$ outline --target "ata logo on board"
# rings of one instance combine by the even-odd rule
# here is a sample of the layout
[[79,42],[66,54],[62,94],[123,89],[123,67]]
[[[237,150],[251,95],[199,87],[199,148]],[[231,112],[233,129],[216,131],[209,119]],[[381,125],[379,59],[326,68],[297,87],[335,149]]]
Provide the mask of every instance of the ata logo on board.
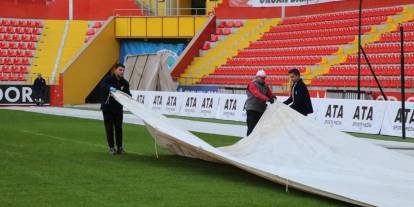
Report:
[[354,113],[353,119],[360,120],[373,120],[373,107],[363,106],[357,106],[357,107]]
[[187,97],[185,105],[186,108],[195,108],[197,107],[197,103],[195,102],[197,102],[197,98],[195,97]]
[[168,96],[166,105],[169,107],[176,107],[177,97],[175,96]]
[[155,97],[154,95],[153,104],[155,106],[161,106],[162,104],[162,96],[160,95],[156,95]]
[[237,110],[237,99],[226,99],[225,105],[224,106],[224,110],[235,111]]
[[[409,124],[414,123],[414,110],[410,109],[405,109],[405,120],[406,124]],[[402,114],[403,112],[401,108],[399,109],[394,121],[396,123],[402,123],[403,114]]]
[[136,100],[137,100],[138,103],[143,104],[145,103],[145,95],[139,94],[141,95],[138,95]]
[[329,105],[325,114],[325,117],[328,118],[341,118],[342,120],[343,116],[343,105]]
[[211,97],[205,97],[207,98],[203,98],[203,101],[201,107],[204,109],[212,109],[213,107],[213,103],[214,99]]

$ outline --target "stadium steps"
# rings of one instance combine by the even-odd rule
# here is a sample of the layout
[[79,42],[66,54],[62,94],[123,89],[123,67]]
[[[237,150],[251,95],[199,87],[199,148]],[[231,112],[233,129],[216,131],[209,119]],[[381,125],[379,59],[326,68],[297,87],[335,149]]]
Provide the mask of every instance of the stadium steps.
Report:
[[40,73],[46,78],[51,78],[52,74],[56,61],[61,43],[62,37],[64,33],[66,21],[64,20],[46,20],[44,30],[37,48],[36,53],[31,71],[31,73],[35,74]]
[[178,81],[179,81],[180,85],[193,85],[200,81],[202,78],[211,74],[220,66],[226,63],[228,59],[236,55],[237,55],[238,51],[249,46],[250,42],[256,41],[260,39],[264,32],[268,31],[270,26],[280,24],[280,18],[274,18],[276,19],[260,20],[258,19],[246,20],[245,25],[238,30],[233,34],[218,43],[215,47],[210,49],[205,53],[203,57],[195,57],[193,61],[190,65],[181,76]]
[[[411,5],[407,6],[404,6],[404,10],[399,14],[388,17],[387,21],[380,25],[372,26],[372,30],[364,35],[362,39],[362,44],[365,49],[366,45],[379,41],[382,35],[396,30],[399,24],[411,21],[414,17],[413,15],[414,7]],[[356,38],[353,42],[346,45],[342,46],[342,54],[331,55],[327,57],[327,62],[316,66],[311,67],[308,71],[308,73],[304,74],[304,79],[306,79],[306,83],[310,84],[312,79],[329,73],[330,68],[335,65],[339,65],[345,63],[348,56],[354,55],[358,53],[358,39]]]
[[59,74],[66,64],[75,57],[84,45],[85,34],[87,33],[88,27],[88,21],[74,20],[69,22],[69,26],[67,35],[65,40],[61,57],[59,62],[58,69],[55,74],[55,79],[54,77],[55,82],[60,79],[59,78]]

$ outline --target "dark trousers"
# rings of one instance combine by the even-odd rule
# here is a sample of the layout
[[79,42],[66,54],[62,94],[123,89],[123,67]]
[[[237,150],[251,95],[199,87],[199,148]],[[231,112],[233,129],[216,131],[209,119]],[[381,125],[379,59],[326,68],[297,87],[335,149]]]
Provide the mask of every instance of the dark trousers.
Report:
[[[33,91],[33,96],[36,104],[38,105],[45,101],[44,98],[44,90],[42,89],[38,89]],[[41,100],[41,101],[39,100],[40,98]]]
[[114,127],[115,129],[116,145],[118,148],[122,147],[122,128],[123,116],[123,112],[116,112],[109,110],[103,110],[104,123],[105,127],[108,145],[111,148],[115,147],[114,146]]
[[247,128],[248,128],[247,132],[247,136],[249,136],[253,130],[263,114],[263,113],[256,111],[252,110],[248,110],[246,111],[247,115],[247,121],[246,119],[247,124]]

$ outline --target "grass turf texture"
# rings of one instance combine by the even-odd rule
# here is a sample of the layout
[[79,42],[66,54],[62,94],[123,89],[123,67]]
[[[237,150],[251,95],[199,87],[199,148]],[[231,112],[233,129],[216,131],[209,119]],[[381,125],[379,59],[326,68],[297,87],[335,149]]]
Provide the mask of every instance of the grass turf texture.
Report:
[[[344,203],[290,189],[289,193],[285,193],[285,187],[260,178],[228,165],[207,162],[173,155],[159,148],[159,160],[154,155],[154,141],[143,126],[124,124],[124,143],[128,154],[113,156],[108,154],[102,121],[63,117],[16,111],[0,110],[0,183],[0,206],[112,206],[257,206],[294,207],[351,206]],[[195,133],[214,146],[221,146],[234,143],[237,139],[232,137]]]

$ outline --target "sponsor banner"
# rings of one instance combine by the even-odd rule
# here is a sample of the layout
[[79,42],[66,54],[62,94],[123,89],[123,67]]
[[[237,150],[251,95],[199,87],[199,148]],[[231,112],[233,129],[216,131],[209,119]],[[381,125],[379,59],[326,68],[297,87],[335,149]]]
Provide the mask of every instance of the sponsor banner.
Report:
[[370,101],[347,100],[337,99],[321,99],[319,103],[319,110],[317,119],[323,124],[329,126],[338,130],[350,132],[356,132],[374,134],[378,134],[380,131],[384,117],[386,108],[386,102]]
[[182,103],[183,98],[183,94],[182,93],[172,92],[163,92],[163,103],[162,112],[165,114],[172,115],[176,115],[180,114],[180,110]]
[[[0,105],[34,105],[35,103],[35,97],[40,94],[36,94],[31,85],[0,85]],[[47,87],[41,92],[41,97],[43,97],[43,103],[48,104],[50,99],[49,92],[49,86],[45,86]]]
[[197,93],[185,93],[183,94],[183,98],[182,105],[180,111],[180,115],[185,116],[194,117],[198,117],[200,113],[201,109],[202,99]]
[[348,115],[352,112],[350,107],[344,107],[345,103],[343,100],[339,99],[331,99],[328,101],[326,101],[327,99],[324,100],[319,102],[318,116],[317,120],[319,120],[322,124],[330,127],[335,129],[343,131],[345,128],[346,121],[344,117],[346,113],[347,116]]
[[[311,119],[316,120],[325,125],[341,131],[378,134],[382,127],[382,133],[387,135],[400,136],[401,124],[395,123],[396,118],[399,105],[399,102],[367,101],[332,99],[326,99],[312,98],[312,102],[314,113],[308,115]],[[216,118],[225,120],[242,121],[246,121],[246,113],[244,109],[244,105],[247,98],[245,94],[226,94],[192,93],[168,92],[138,91],[131,91],[133,98],[151,109],[163,114],[171,114],[190,117],[211,118]],[[414,105],[414,103],[410,103],[413,105],[407,105],[407,113],[408,121],[407,130],[411,130],[414,135],[414,123],[413,110],[408,107]],[[278,101],[284,102],[288,97],[278,96]],[[391,104],[395,107],[391,109],[389,104]]]
[[217,116],[215,116],[219,119],[229,120],[240,121],[245,121],[246,119],[246,113],[244,109],[245,102],[247,98],[247,96],[243,94],[220,94],[220,99]]
[[414,103],[410,102],[406,102],[406,107],[405,112],[402,111],[401,104],[400,102],[388,102],[387,104],[387,108],[382,126],[381,130],[381,134],[383,135],[396,136],[402,136],[402,113],[405,113],[405,115],[406,121],[405,119],[406,127],[406,136],[409,137],[414,138]]
[[386,110],[386,102],[376,101],[353,101],[346,107],[351,107],[351,114],[345,116],[351,118],[346,120],[347,123],[344,131],[351,132],[365,133],[372,134],[379,134],[385,114]]
[[295,6],[299,6],[324,3],[331,2],[340,1],[342,0],[230,0],[228,4],[232,7],[276,7]]
[[135,90],[131,91],[132,98],[138,102],[146,106],[149,106],[149,96],[151,93],[155,93],[156,92],[146,91],[140,91]]
[[198,94],[201,101],[200,112],[199,110],[198,117],[207,118],[216,118],[216,117],[218,110],[220,98],[220,96],[221,95],[217,94],[201,93],[203,94]]

